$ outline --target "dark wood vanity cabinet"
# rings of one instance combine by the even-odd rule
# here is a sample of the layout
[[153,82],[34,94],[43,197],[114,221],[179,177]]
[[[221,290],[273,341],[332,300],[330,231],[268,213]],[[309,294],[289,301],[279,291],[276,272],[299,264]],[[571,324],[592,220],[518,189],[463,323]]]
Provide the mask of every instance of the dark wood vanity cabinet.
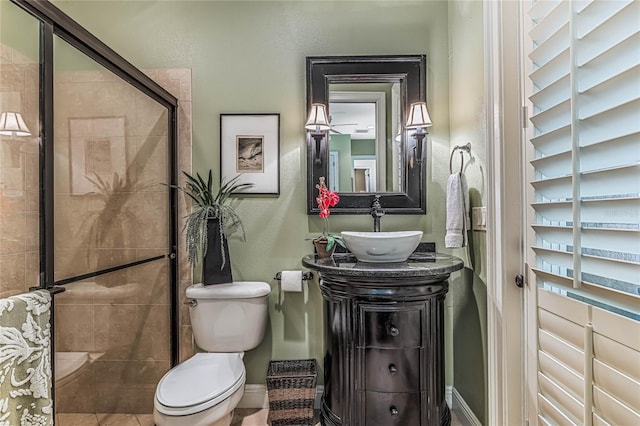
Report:
[[311,257],[304,257],[303,264],[320,272],[320,286],[324,301],[325,384],[322,408],[322,424],[330,426],[425,426],[450,424],[450,412],[445,401],[444,362],[444,301],[448,288],[447,278],[450,272],[462,268],[462,260],[446,255],[446,262],[421,264],[414,262],[409,264],[363,265],[354,262],[316,261]]

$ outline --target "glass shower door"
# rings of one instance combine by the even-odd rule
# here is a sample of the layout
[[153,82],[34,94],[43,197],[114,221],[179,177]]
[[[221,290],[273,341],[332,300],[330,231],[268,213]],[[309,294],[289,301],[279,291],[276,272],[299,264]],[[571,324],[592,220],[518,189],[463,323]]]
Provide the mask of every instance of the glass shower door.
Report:
[[61,39],[54,37],[54,132],[55,136],[54,199],[55,282],[67,290],[56,296],[55,316],[56,380],[56,413],[87,413],[102,416],[115,413],[152,414],[155,385],[170,367],[169,268],[169,224],[168,109]]

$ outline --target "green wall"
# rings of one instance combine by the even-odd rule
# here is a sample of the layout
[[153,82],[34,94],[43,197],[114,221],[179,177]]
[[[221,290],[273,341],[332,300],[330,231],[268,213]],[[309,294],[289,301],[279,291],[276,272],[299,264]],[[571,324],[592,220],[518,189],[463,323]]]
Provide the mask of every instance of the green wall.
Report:
[[[457,0],[451,2],[449,8],[449,27],[457,30],[449,32],[451,53],[450,62],[450,148],[472,142],[471,157],[465,153],[465,174],[469,188],[471,207],[486,206],[486,148],[484,119],[485,115],[485,106],[483,54],[483,2],[471,0]],[[454,387],[481,422],[487,425],[487,299],[486,276],[486,232],[473,231],[469,234],[470,245],[464,249],[456,249],[451,252],[465,261],[465,269],[450,280],[451,288],[448,301],[451,305],[453,383]],[[460,159],[458,151],[454,156],[453,167],[459,170]],[[447,157],[446,168],[450,166]]]
[[351,141],[351,151],[352,155],[361,155],[376,156],[376,141],[373,139],[356,139]]
[[351,157],[352,153],[351,150],[352,148],[350,135],[344,134],[332,134],[330,137],[330,145],[329,150],[338,152],[338,188],[344,191],[350,191],[352,187],[352,162]]
[[[246,355],[247,383],[263,383],[269,359],[314,358],[322,361],[322,299],[316,282],[310,283],[303,294],[288,294],[279,299],[277,282],[273,278],[277,271],[301,268],[300,258],[311,251],[310,239],[322,231],[321,219],[305,213],[306,188],[305,141],[305,57],[313,55],[427,54],[427,99],[433,123],[428,139],[426,185],[428,196],[427,215],[386,215],[382,220],[382,230],[420,229],[424,231],[424,241],[436,241],[438,251],[447,252],[443,243],[445,227],[445,187],[448,171],[449,150],[452,143],[449,120],[462,121],[456,114],[465,108],[480,108],[478,101],[483,95],[483,86],[475,83],[482,75],[482,60],[471,49],[456,52],[470,57],[462,70],[450,70],[450,39],[457,43],[465,42],[449,35],[450,3],[443,1],[148,1],[131,2],[109,1],[54,1],[55,4],[139,68],[192,68],[193,97],[193,163],[195,171],[219,170],[219,113],[277,112],[281,114],[280,164],[281,176],[280,196],[243,199],[238,207],[247,231],[247,243],[231,240],[230,246],[235,278],[241,280],[264,280],[272,285],[269,329],[262,346]],[[370,216],[343,216],[330,217],[332,233],[342,230],[372,230]],[[454,384],[452,304],[450,296],[447,302],[447,384]],[[472,86],[466,87],[469,107],[458,102],[458,96],[450,96],[450,89],[461,96],[464,92],[450,84],[450,77],[458,83],[464,80],[463,72],[471,76]],[[470,285],[465,273],[452,274],[452,289]],[[463,28],[474,50],[481,41],[481,34]],[[475,18],[482,18],[481,3],[467,2]],[[482,119],[475,114],[473,128],[481,127]],[[456,25],[465,23],[462,18],[451,19]],[[456,111],[450,110],[450,100],[456,101]],[[481,184],[473,182],[470,186],[477,189]],[[474,152],[483,149],[474,144]]]
[[37,62],[39,53],[39,21],[15,5],[7,1],[0,1],[0,42],[20,52],[31,59]]

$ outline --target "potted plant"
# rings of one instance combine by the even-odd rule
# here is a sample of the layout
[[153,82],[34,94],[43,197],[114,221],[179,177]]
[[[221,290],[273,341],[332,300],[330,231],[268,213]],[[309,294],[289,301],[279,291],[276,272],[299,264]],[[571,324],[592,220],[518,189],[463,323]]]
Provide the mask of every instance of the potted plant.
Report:
[[198,261],[202,261],[202,279],[203,285],[218,284],[232,282],[232,278],[227,240],[232,234],[239,232],[242,240],[246,240],[243,224],[234,207],[229,204],[231,194],[253,186],[253,183],[238,183],[239,175],[229,181],[223,180],[218,191],[214,194],[212,173],[210,169],[207,181],[197,172],[195,177],[183,172],[187,180],[185,187],[176,187],[187,195],[193,201],[192,210],[188,216],[184,228],[189,263],[194,266]]
[[330,207],[336,206],[340,199],[337,193],[331,190],[326,186],[324,177],[319,177],[319,182],[316,186],[319,192],[316,198],[317,205],[320,210],[319,215],[323,220],[323,231],[321,235],[313,240],[317,256],[321,258],[326,257],[331,257],[335,248],[336,243],[344,248],[344,244],[340,236],[329,233],[329,222],[328,218],[330,214]]

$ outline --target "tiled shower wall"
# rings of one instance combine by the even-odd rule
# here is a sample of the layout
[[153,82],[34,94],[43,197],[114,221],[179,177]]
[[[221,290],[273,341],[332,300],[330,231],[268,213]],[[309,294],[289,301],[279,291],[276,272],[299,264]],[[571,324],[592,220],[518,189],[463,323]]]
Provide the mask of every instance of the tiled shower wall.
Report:
[[[121,123],[109,119],[123,116],[127,153],[126,178],[119,176],[106,183],[107,193],[75,195],[73,171],[62,167],[56,180],[56,274],[58,279],[167,253],[166,210],[155,206],[165,207],[168,176],[166,165],[166,113],[148,98],[105,71],[59,72],[55,81],[56,107],[56,160],[73,167],[77,165],[69,155],[74,147],[73,120],[106,117],[108,123]],[[57,412],[148,413],[152,412],[154,391],[159,379],[170,367],[168,261],[161,260],[96,277],[87,282],[69,284],[65,293],[57,296],[56,317],[56,351],[61,352],[89,352],[92,361],[77,378],[57,387]],[[191,170],[190,70],[154,70],[148,74],[179,99],[179,170]],[[191,282],[191,270],[183,261],[180,267],[181,288]],[[192,342],[187,327],[183,349],[188,350]],[[179,218],[186,216],[186,206],[181,196]]]
[[[55,71],[55,135],[56,149],[55,214],[56,280],[166,253],[166,183],[168,179],[166,161],[166,113],[149,99],[106,71]],[[89,362],[57,385],[56,407],[59,412],[103,412],[150,413],[156,383],[170,366],[168,264],[165,259],[67,285],[66,292],[56,296],[56,352],[89,354]],[[22,113],[33,134],[26,138],[0,136],[0,297],[21,293],[38,284],[39,257],[38,162],[38,62],[0,43],[0,110],[16,110]],[[125,124],[119,134],[126,139],[126,164],[119,178],[133,186],[118,187],[117,179],[108,179],[102,191],[82,192],[71,175],[74,162],[72,120],[112,119]],[[191,171],[191,72],[182,70],[151,70],[146,73],[179,99],[178,122],[179,170]],[[188,315],[180,319],[181,360],[193,353]],[[191,269],[181,251],[179,269],[181,295],[191,282]],[[183,197],[179,197],[179,218],[181,223],[188,209]]]
[[38,284],[39,257],[38,216],[38,205],[39,201],[38,182],[39,169],[38,156],[39,105],[38,101],[39,91],[38,78],[39,66],[38,61],[0,43],[0,112],[7,111],[21,112],[33,136],[26,137],[0,136],[0,298],[26,292],[30,287]]

